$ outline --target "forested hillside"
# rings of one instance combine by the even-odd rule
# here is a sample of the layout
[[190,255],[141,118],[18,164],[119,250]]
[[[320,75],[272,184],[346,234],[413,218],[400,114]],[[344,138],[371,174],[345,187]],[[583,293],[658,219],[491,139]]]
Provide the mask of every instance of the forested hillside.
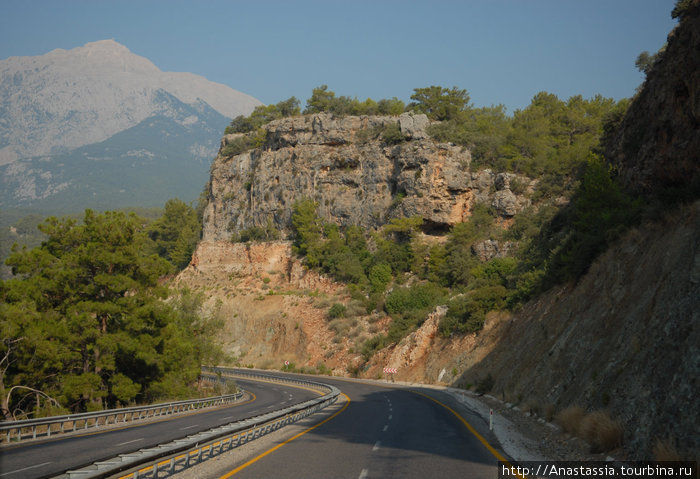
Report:
[[196,211],[178,199],[166,203],[164,216],[151,223],[133,214],[118,212],[95,213],[87,209],[82,220],[49,218],[38,226],[47,239],[33,249],[15,247],[7,261],[15,277],[0,284],[0,336],[2,343],[0,370],[0,396],[3,416],[20,419],[28,415],[44,415],[65,410],[82,411],[198,394],[196,388],[201,364],[215,362],[220,350],[212,339],[219,320],[215,313],[207,315],[200,311],[202,297],[186,290],[170,291],[162,280],[188,263],[201,228]]

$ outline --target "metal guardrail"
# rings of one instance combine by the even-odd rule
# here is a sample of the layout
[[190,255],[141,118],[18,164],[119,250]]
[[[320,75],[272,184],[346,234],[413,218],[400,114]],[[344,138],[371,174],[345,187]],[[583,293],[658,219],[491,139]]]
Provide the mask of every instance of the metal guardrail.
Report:
[[72,414],[25,420],[0,422],[0,442],[7,443],[24,439],[35,439],[41,436],[51,437],[53,435],[100,427],[112,424],[118,424],[156,417],[165,416],[186,411],[227,404],[237,401],[243,396],[243,391],[234,394],[191,400],[186,400],[143,406],[106,410],[87,413]]
[[68,471],[54,479],[101,479],[115,477],[122,479],[159,479],[176,473],[284,427],[310,415],[336,402],[341,391],[332,386],[305,380],[291,379],[226,368],[206,368],[206,371],[219,377],[244,378],[287,384],[303,385],[326,393],[320,397],[265,414],[249,418],[195,434],[151,448],[141,450],[128,454],[122,454],[110,459],[96,462],[80,469]]
[[301,385],[315,389],[321,392],[329,392],[336,389],[335,387],[321,383],[304,379],[298,379],[290,377],[281,377],[266,373],[261,373],[246,369],[222,367],[203,367],[202,369],[205,375],[214,375],[218,378],[224,378],[224,377],[245,379],[246,378],[265,381]]

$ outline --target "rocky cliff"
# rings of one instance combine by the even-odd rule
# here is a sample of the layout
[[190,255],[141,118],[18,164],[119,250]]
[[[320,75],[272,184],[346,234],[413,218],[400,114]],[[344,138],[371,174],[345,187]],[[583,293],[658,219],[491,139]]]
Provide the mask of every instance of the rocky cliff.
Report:
[[[525,177],[518,177],[524,193],[517,196],[510,188],[510,182],[516,175],[495,173],[490,170],[472,171],[470,151],[450,144],[438,144],[428,137],[425,130],[429,123],[425,115],[404,114],[398,117],[334,117],[329,114],[317,114],[278,120],[265,125],[266,137],[263,146],[228,158],[221,152],[212,165],[208,207],[205,212],[203,240],[228,240],[232,232],[266,224],[269,217],[280,230],[289,231],[293,201],[306,197],[314,199],[318,203],[320,217],[342,226],[353,224],[373,229],[396,217],[422,216],[426,231],[445,231],[451,226],[468,218],[474,205],[480,202],[494,207],[503,218],[511,217],[530,204],[529,195],[534,181]],[[236,139],[237,135],[228,135],[222,139],[222,152],[227,144]],[[393,128],[397,135],[388,141],[385,133]]]
[[607,155],[612,161],[628,188],[636,192],[657,193],[669,190],[694,191],[694,196],[700,193],[700,90],[700,1],[693,0],[682,15],[681,23],[669,34],[666,49],[659,53],[655,63],[648,73],[644,86],[633,100],[619,128],[607,140]]
[[[396,379],[471,388],[480,384],[500,399],[545,418],[576,404],[588,411],[604,410],[623,426],[624,447],[613,454],[630,459],[651,459],[656,440],[674,443],[681,457],[696,460],[700,451],[698,398],[700,370],[700,202],[689,202],[660,220],[644,223],[617,240],[575,284],[559,285],[515,312],[489,313],[482,332],[445,338],[437,327],[447,308],[440,306],[410,336],[375,353],[368,362],[359,352],[364,340],[387,331],[391,318],[358,310],[344,287],[305,269],[292,254],[289,242],[244,245],[228,242],[231,233],[272,220],[279,229],[288,232],[293,201],[306,196],[316,200],[324,220],[376,229],[394,217],[420,215],[426,224],[425,233],[438,233],[469,217],[475,205],[483,203],[497,210],[503,225],[529,204],[536,180],[488,170],[472,171],[469,151],[433,141],[426,135],[427,119],[422,116],[337,118],[321,114],[280,120],[266,125],[263,148],[229,156],[220,153],[213,164],[203,237],[191,264],[179,277],[177,282],[207,291],[212,305],[217,303],[228,319],[224,339],[239,363],[280,368],[284,360],[325,373],[381,378],[383,366],[399,368]],[[628,188],[646,195],[655,188],[684,188],[697,178],[698,65],[697,60],[698,0],[694,1],[679,28],[670,36],[666,59],[660,60],[623,120],[608,150]],[[515,245],[488,240],[473,246],[473,253],[482,260],[505,254]],[[330,320],[327,308],[337,302],[347,305],[347,319]],[[237,137],[223,138],[222,148]],[[524,187],[510,189],[513,180]]]

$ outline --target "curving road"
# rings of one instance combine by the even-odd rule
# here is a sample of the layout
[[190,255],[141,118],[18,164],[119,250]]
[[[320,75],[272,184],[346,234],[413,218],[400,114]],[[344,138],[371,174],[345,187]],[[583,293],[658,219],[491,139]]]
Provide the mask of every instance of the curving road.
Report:
[[[489,435],[488,426],[483,420],[472,414],[448,394],[432,389],[382,387],[378,385],[316,377],[312,380],[336,385],[351,400],[346,408],[335,417],[269,453],[264,453],[245,464],[236,464],[223,476],[220,470],[208,477],[251,479],[265,477],[288,478],[432,478],[497,478],[498,455],[503,455],[493,448],[494,438]],[[475,435],[469,427],[477,430]]]
[[[206,473],[198,470],[197,477],[226,478],[370,478],[497,478],[498,459],[503,459],[502,454],[492,446],[495,442],[483,420],[472,414],[451,396],[440,391],[426,388],[409,388],[312,376],[310,380],[336,385],[343,393],[345,402],[331,418],[319,424],[320,418],[293,439],[267,449],[263,448],[259,455],[241,465],[240,455],[227,453],[228,459]],[[33,478],[49,477],[88,463],[166,442],[179,437],[300,402],[316,396],[313,391],[285,385],[238,380],[242,387],[254,395],[255,399],[239,404],[144,424],[29,444],[0,448],[0,479]]]
[[252,399],[232,405],[158,420],[144,424],[137,424],[101,431],[94,431],[85,434],[60,437],[46,441],[9,446],[5,446],[0,449],[0,479],[28,479],[50,477],[81,466],[129,452],[163,443],[201,431],[304,401],[319,396],[312,391],[279,384],[268,384],[237,379],[242,388],[254,395]]

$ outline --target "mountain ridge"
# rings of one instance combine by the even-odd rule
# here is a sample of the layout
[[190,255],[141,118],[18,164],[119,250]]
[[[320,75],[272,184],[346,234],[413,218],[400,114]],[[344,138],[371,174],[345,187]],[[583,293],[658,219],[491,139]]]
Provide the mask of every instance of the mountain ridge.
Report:
[[102,40],[69,50],[56,49],[44,55],[31,57],[11,57],[0,62],[0,164],[6,164],[21,158],[54,154],[101,141],[120,131],[140,123],[157,109],[157,91],[163,89],[184,103],[195,103],[198,99],[207,103],[222,115],[231,118],[241,114],[248,114],[261,103],[252,97],[192,73],[162,72],[149,60],[132,53],[124,46],[112,40]]
[[31,57],[10,57],[0,63],[0,208],[26,208],[53,214],[75,213],[85,208],[108,209],[141,206],[161,206],[168,199],[178,197],[186,201],[195,201],[206,182],[209,162],[216,153],[221,133],[233,116],[250,113],[261,102],[249,96],[191,73],[163,72],[148,59],[134,54],[126,47],[113,40],[102,40],[69,50],[57,49],[44,55]]
[[[176,196],[189,201],[198,196],[207,180],[209,158],[218,145],[213,139],[192,143],[192,137],[215,138],[229,121],[205,104],[198,107],[182,104],[163,91],[163,96],[174,103],[173,108],[149,117],[137,125],[122,131],[101,142],[84,146],[60,155],[23,159],[0,167],[0,183],[3,187],[0,196],[0,208],[16,207],[71,211],[77,202],[94,209],[108,209],[121,206],[159,207],[169,199]],[[195,116],[206,117],[206,121],[190,120]],[[168,166],[167,175],[161,172],[164,164]],[[182,156],[183,150],[189,154]]]

